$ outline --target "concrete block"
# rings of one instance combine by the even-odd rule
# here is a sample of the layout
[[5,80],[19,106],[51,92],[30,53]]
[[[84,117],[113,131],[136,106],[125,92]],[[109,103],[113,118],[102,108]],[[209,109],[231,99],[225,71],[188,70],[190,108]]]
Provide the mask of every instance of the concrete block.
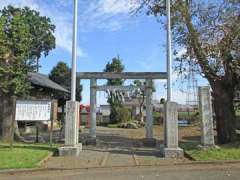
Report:
[[184,157],[184,153],[183,149],[179,148],[180,147],[174,148],[170,148],[162,147],[160,150],[161,156],[163,156],[165,158],[175,159],[179,159]]
[[82,144],[80,144],[82,143],[78,144],[74,146],[68,146],[60,147],[58,148],[59,156],[79,156],[81,151],[82,151]]

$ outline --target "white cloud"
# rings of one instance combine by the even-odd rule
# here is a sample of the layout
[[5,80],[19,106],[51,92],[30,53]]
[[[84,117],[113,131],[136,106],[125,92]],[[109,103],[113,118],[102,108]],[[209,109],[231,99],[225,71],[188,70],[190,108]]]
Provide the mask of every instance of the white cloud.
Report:
[[136,19],[131,15],[131,11],[139,6],[139,4],[138,0],[92,0],[90,4],[89,2],[82,6],[87,8],[83,10],[80,6],[80,10],[81,12],[80,15],[80,25],[82,30],[85,31],[99,30],[110,31],[115,31],[120,29],[123,27],[128,27],[129,24],[133,24]]
[[[8,5],[12,5],[16,7],[22,7],[20,8],[27,6],[35,10],[40,11],[40,14],[46,16],[50,17],[53,22],[56,26],[55,36],[56,38],[56,43],[57,47],[67,51],[69,53],[73,52],[72,51],[72,15],[65,8],[65,7],[70,4],[66,3],[66,0],[57,0],[57,7],[53,4],[44,4],[44,1],[34,0],[1,0],[0,9]],[[78,46],[77,49],[77,55],[80,57],[84,56],[83,50]]]
[[136,8],[139,7],[139,3],[135,0],[136,1],[130,0],[100,0],[99,2],[100,8],[104,13],[113,14],[118,14],[123,13],[128,14],[131,10]]
[[[136,22],[136,18],[134,19],[130,12],[134,9],[139,5],[139,0],[94,0],[90,1],[81,0],[79,3],[79,18],[78,22],[80,27],[79,30],[85,32],[97,30],[106,31],[116,31],[124,27],[128,27]],[[55,34],[57,47],[65,50],[71,54],[72,48],[72,18],[73,2],[69,0],[58,0],[50,1],[42,0],[44,1],[36,0],[1,0],[0,9],[8,5],[12,5],[16,7],[22,7],[27,6],[38,11],[43,15],[50,17],[56,26],[56,30]],[[78,45],[77,52],[78,57],[86,56],[82,49]]]

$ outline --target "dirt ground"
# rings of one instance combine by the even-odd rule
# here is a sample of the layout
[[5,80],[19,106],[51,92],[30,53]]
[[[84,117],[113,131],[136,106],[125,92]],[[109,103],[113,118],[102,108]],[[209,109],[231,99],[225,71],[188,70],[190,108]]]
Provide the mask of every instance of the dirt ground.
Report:
[[[119,135],[120,136],[126,137],[132,139],[144,139],[145,137],[145,128],[133,129],[112,128],[99,127],[98,128],[98,132],[101,133],[115,133]],[[187,127],[179,127],[179,140],[182,141],[186,141],[191,140],[196,141],[200,141],[201,132],[199,126],[191,126]],[[158,140],[163,141],[163,136],[164,130],[162,125],[155,125],[153,129],[153,134],[154,138]],[[86,128],[85,130],[85,134],[87,132]]]
[[[160,153],[160,146],[163,142],[163,126],[154,126],[154,137],[156,140],[156,144],[152,146],[147,145],[145,139],[145,128],[135,129],[110,128],[104,127],[97,127],[97,145],[84,145],[81,153],[79,157],[51,157],[42,167],[49,168],[61,168],[68,169],[98,167],[124,167],[129,166],[150,165],[154,165],[169,164],[190,161],[186,158],[179,159],[169,160],[161,158]],[[199,141],[200,137],[200,127],[179,127],[179,137],[180,141]],[[88,129],[84,129],[84,130],[80,136],[86,136],[88,133]]]

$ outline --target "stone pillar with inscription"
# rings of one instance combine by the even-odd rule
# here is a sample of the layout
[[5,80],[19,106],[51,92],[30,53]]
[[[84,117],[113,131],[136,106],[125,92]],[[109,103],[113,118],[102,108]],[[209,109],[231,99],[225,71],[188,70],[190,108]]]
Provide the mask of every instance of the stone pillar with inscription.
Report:
[[183,151],[180,147],[179,149],[178,136],[178,112],[177,103],[173,102],[166,102],[165,104],[165,108],[164,127],[164,146],[161,147],[161,153],[163,157],[168,158],[182,158],[184,155]]
[[62,156],[79,156],[80,152],[82,149],[82,144],[78,142],[79,132],[79,102],[73,101],[68,101],[66,104],[66,112],[65,131],[65,146],[59,148],[59,155]]
[[199,87],[199,106],[201,121],[201,129],[202,133],[201,140],[201,144],[206,147],[211,146],[215,146],[214,139],[213,120],[212,106],[211,102],[211,98],[210,87],[208,86],[204,86],[206,87]]

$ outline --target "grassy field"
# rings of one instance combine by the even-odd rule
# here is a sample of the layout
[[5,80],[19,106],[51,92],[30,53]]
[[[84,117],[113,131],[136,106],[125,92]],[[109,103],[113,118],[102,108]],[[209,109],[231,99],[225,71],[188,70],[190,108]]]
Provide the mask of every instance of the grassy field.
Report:
[[202,150],[197,147],[197,144],[195,144],[191,142],[192,143],[181,143],[180,146],[184,149],[187,154],[195,160],[201,161],[205,161],[224,160],[240,160],[240,144],[238,143],[234,144],[222,145],[218,147],[220,148],[213,148],[206,150]]
[[14,144],[13,150],[9,148],[9,144],[0,143],[0,169],[10,169],[29,168],[33,168],[38,167],[39,162],[43,159],[48,156],[50,152],[55,152],[56,150],[56,146],[52,147],[52,148],[47,145],[37,144]]

